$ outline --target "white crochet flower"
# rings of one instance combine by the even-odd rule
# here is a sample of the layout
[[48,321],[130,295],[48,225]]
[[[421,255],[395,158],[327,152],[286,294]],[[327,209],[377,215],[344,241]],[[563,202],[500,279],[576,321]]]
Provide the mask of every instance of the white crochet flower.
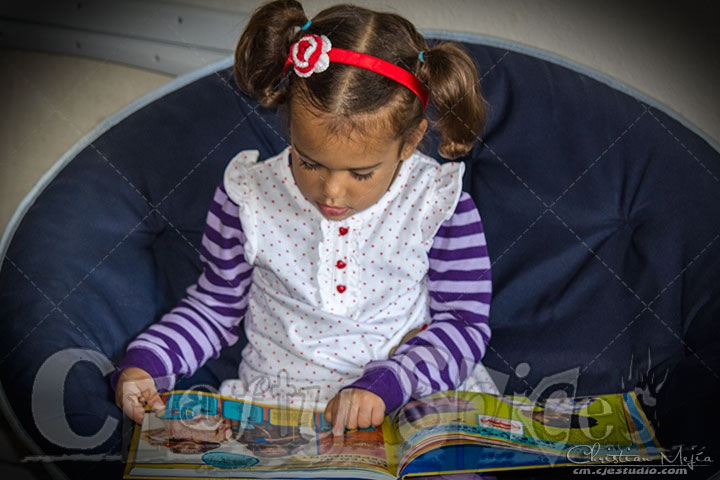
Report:
[[316,72],[321,72],[325,70],[329,67],[330,61],[328,53],[332,47],[330,40],[324,35],[316,35],[308,34],[300,38],[291,48],[291,58],[295,72],[298,76],[306,78]]

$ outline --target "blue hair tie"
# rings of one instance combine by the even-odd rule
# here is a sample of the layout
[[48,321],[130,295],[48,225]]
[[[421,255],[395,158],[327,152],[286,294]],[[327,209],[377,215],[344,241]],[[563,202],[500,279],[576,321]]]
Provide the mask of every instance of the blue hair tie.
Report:
[[300,30],[306,30],[311,24],[311,20],[308,20],[306,24],[300,28],[302,29]]
[[418,55],[419,59],[423,64],[425,61],[423,56],[424,50],[421,50]]

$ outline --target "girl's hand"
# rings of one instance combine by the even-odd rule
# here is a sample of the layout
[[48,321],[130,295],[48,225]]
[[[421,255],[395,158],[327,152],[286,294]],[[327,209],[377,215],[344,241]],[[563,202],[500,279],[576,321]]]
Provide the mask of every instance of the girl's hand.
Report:
[[129,417],[137,423],[141,425],[143,418],[146,404],[151,406],[154,411],[164,410],[165,406],[159,395],[153,378],[145,371],[139,368],[132,367],[122,370],[117,383],[115,401],[117,406]]
[[333,425],[332,432],[334,436],[344,436],[345,429],[368,428],[372,426],[380,426],[384,420],[385,412],[385,405],[383,400],[377,395],[367,390],[358,388],[348,388],[341,391],[329,401],[324,412],[325,420]]

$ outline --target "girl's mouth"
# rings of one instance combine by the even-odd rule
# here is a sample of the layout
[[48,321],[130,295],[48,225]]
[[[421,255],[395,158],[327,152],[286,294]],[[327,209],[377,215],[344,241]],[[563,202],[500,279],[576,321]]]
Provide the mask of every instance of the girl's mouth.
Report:
[[331,207],[316,201],[316,204],[322,213],[327,216],[340,216],[346,213],[350,209],[347,207],[340,208],[338,207]]

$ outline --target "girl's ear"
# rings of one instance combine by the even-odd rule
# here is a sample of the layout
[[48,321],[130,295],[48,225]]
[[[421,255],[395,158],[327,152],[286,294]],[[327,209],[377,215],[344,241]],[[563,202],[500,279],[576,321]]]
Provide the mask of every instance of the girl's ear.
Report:
[[427,129],[428,123],[427,119],[423,119],[413,133],[406,142],[403,147],[401,154],[401,159],[406,159],[410,157],[415,150],[425,134]]

